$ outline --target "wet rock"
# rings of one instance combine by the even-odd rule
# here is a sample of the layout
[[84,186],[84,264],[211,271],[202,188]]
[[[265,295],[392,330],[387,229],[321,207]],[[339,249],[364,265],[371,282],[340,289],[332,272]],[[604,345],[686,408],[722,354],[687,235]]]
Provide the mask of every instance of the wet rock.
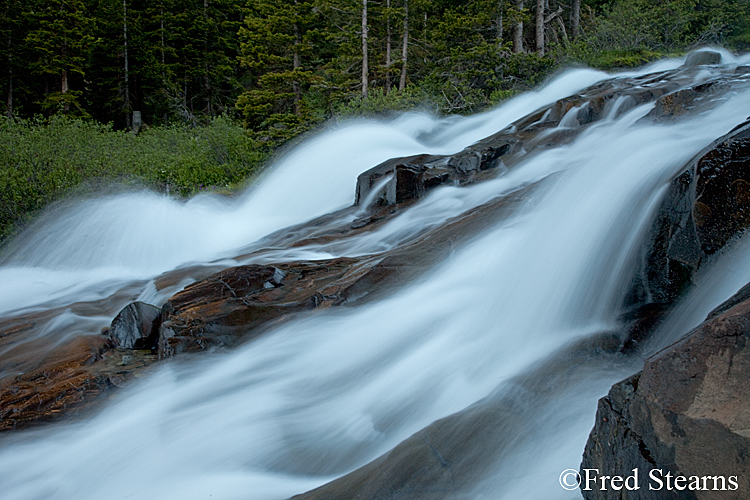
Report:
[[133,302],[125,307],[114,319],[109,329],[108,334],[116,346],[125,348],[146,349],[151,349],[155,344],[158,334],[161,310],[155,306],[141,302]]
[[671,304],[653,303],[649,303],[639,305],[620,316],[619,323],[622,324],[625,332],[625,337],[620,347],[620,352],[627,354],[631,353],[639,349],[641,345],[650,335],[660,325],[666,314],[671,308]]
[[637,302],[671,303],[689,287],[696,272],[714,254],[746,231],[750,224],[750,125],[744,124],[715,141],[696,156],[672,182],[656,216],[646,248],[644,260],[645,264],[631,292],[631,301]]
[[714,104],[713,97],[722,90],[723,85],[715,82],[706,82],[706,83],[688,88],[679,90],[662,96],[657,99],[654,107],[649,113],[645,119],[649,119],[657,122],[662,121],[671,120],[686,114],[706,109]]
[[110,348],[108,339],[99,335],[78,337],[60,346],[38,363],[35,368],[17,376],[3,378],[0,382],[0,431],[10,430],[27,426],[31,424],[53,421],[63,416],[73,416],[85,410],[109,389],[108,377],[90,370],[91,365],[100,358]]
[[511,214],[540,183],[536,183],[476,208],[415,238],[410,242],[382,254],[352,258],[289,262],[266,266],[251,265],[229,268],[191,285],[171,298],[163,307],[157,350],[161,359],[185,352],[193,352],[232,346],[252,339],[261,334],[267,324],[276,324],[304,311],[351,304],[388,295],[394,287],[408,283],[447,256],[458,245],[475,235],[489,224]]
[[[383,253],[353,258],[243,266],[225,270],[223,262],[187,267],[169,272],[154,280],[155,293],[171,298],[156,317],[154,309],[144,305],[132,305],[99,340],[96,357],[78,356],[78,364],[85,365],[86,377],[80,378],[77,369],[53,370],[55,353],[67,352],[68,344],[34,336],[66,311],[50,310],[0,322],[0,401],[7,401],[27,374],[46,373],[47,401],[56,401],[53,391],[65,402],[68,389],[76,387],[85,393],[86,380],[96,380],[101,393],[126,384],[154,361],[179,353],[229,347],[260,335],[266,327],[313,309],[360,303],[392,292],[393,288],[410,282],[460,245],[515,210],[535,186],[476,207],[438,227],[426,227]],[[586,126],[688,88],[701,67],[686,67],[642,76],[606,80],[541,108],[454,155],[420,155],[389,160],[358,176],[355,206],[277,232],[239,252],[238,262],[274,262],[265,254],[279,249],[335,243],[382,227],[405,209],[441,185],[461,186],[494,178],[507,172],[526,156],[573,140]],[[695,268],[745,226],[746,175],[733,177],[708,168],[689,172],[674,183],[669,197],[673,203],[663,206],[639,282],[633,285],[632,304],[669,301],[688,285]],[[744,81],[741,71],[717,70],[710,87],[697,87],[662,101],[663,116],[693,113],[732,86],[721,84],[721,79]],[[74,304],[72,313],[92,317],[114,314],[141,293],[144,283],[133,283],[132,288],[100,302]],[[41,421],[67,412],[74,404],[50,405],[35,411],[31,405],[15,405],[14,423]],[[733,222],[715,228],[713,219],[726,216]],[[729,163],[742,163],[741,155],[729,156]],[[75,408],[81,409],[97,398],[87,398]],[[631,338],[636,344],[641,338],[636,331]],[[103,325],[97,323],[92,332],[97,334]],[[570,126],[560,124],[567,116]],[[69,331],[71,337],[83,332]]]
[[691,52],[687,57],[684,65],[688,67],[692,67],[704,65],[712,65],[721,63],[721,54],[717,52],[708,50]]
[[[599,475],[627,475],[636,467],[644,481],[648,480],[648,472],[657,469],[676,475],[701,478],[700,490],[660,491],[658,498],[671,499],[744,499],[750,489],[750,386],[747,382],[750,378],[750,304],[746,289],[709,315],[708,320],[679,341],[648,359],[642,372],[613,386],[608,395],[600,400],[595,424],[585,448],[581,469],[599,469]],[[640,491],[591,490],[582,492],[587,500],[617,499],[622,500],[655,498],[644,484]],[[715,476],[723,477],[726,481],[726,491],[712,491]],[[709,491],[703,490],[702,478],[707,476]],[[727,481],[734,477],[736,488]]]

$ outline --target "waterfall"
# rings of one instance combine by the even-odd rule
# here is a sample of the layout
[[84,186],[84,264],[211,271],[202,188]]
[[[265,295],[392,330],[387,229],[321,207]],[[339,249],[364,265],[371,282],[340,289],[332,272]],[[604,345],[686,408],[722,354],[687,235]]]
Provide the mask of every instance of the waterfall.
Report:
[[[0,488],[4,499],[282,499],[306,491],[372,461],[424,427],[490,396],[515,401],[525,427],[506,427],[513,439],[474,486],[473,498],[580,498],[580,493],[561,490],[557,478],[564,469],[577,468],[599,399],[613,383],[640,369],[642,362],[590,349],[580,356],[570,351],[615,328],[640,244],[671,177],[696,153],[746,118],[750,104],[750,87],[714,109],[687,120],[655,124],[641,121],[654,104],[637,106],[592,125],[570,143],[532,155],[497,179],[463,187],[443,186],[378,229],[348,240],[275,250],[273,262],[360,255],[389,250],[423,230],[543,178],[548,180],[511,215],[460,247],[425,276],[380,300],[303,315],[232,351],[180,357],[159,365],[95,414],[74,422],[0,435]],[[356,175],[389,158],[422,153],[453,154],[537,109],[611,76],[591,70],[570,70],[536,91],[523,94],[487,113],[467,118],[440,118],[410,113],[390,121],[355,121],[337,124],[286,153],[255,186],[231,201],[207,194],[182,203],[144,191],[69,201],[54,208],[7,248],[0,261],[0,317],[57,307],[62,313],[41,335],[70,336],[96,332],[112,320],[112,309],[88,316],[71,310],[70,304],[116,296],[114,310],[137,297],[166,300],[153,291],[153,280],[164,271],[187,265],[231,266],[240,250],[270,233],[353,204]],[[689,320],[664,324],[664,339],[699,323],[708,311],[750,280],[749,247],[741,245],[703,277],[708,286],[696,289]],[[683,60],[667,60],[629,75],[679,67]],[[724,53],[725,64],[748,62]],[[565,127],[577,126],[571,115]]]

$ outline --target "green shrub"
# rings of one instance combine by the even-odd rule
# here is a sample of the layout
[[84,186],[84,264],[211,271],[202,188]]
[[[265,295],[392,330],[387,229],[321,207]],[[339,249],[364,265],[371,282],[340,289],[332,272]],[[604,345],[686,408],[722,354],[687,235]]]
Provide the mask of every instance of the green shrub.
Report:
[[83,119],[54,115],[48,119],[37,118],[26,120],[0,120],[0,241],[6,239],[16,228],[49,203],[75,192],[97,189],[112,183],[139,185],[174,195],[186,197],[205,190],[228,192],[245,183],[258,169],[268,157],[268,151],[260,147],[237,122],[227,117],[217,117],[203,127],[191,128],[176,126],[147,128],[139,135],[113,130],[111,126]]

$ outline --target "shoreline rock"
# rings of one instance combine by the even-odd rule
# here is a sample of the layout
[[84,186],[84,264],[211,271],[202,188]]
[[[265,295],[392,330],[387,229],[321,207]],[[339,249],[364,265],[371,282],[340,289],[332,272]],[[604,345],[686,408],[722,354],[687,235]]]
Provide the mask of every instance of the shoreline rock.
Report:
[[598,476],[627,475],[637,468],[643,480],[639,491],[604,489],[582,490],[585,500],[630,500],[655,498],[644,482],[650,470],[662,470],[664,475],[682,476],[735,478],[736,488],[725,491],[700,490],[660,491],[658,499],[745,499],[750,488],[750,345],[750,300],[741,292],[739,301],[734,297],[711,313],[706,321],[677,342],[646,360],[642,371],[613,386],[608,395],[599,401],[595,425],[586,444],[580,469],[598,469]]

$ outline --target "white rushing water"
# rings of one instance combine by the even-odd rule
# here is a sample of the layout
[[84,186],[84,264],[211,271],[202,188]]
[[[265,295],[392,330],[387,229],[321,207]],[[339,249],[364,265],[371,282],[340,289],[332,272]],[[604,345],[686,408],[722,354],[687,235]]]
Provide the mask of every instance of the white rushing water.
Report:
[[[713,111],[680,123],[652,125],[636,122],[651,109],[647,105],[591,127],[570,144],[534,155],[503,177],[473,187],[443,187],[378,230],[347,243],[296,249],[285,258],[366,254],[391,248],[417,227],[436,224],[514,188],[558,172],[557,181],[532,197],[520,213],[483,233],[418,282],[376,303],[315,313],[285,325],[234,351],[166,362],[98,414],[82,422],[5,435],[0,442],[0,488],[2,499],[282,499],[312,488],[372,460],[431,422],[467,407],[571,344],[614,327],[638,245],[671,175],[702,148],[746,118],[750,103],[750,89]],[[413,113],[390,122],[353,122],[332,128],[285,155],[263,180],[236,201],[202,196],[184,204],[149,193],[130,193],[69,203],[46,217],[13,245],[0,266],[0,313],[103,298],[129,281],[143,288],[156,275],[181,264],[223,259],[268,233],[352,204],[356,175],[387,158],[422,153],[454,153],[540,107],[609,76],[598,72],[578,69],[562,75],[537,92],[525,94],[488,113],[465,119],[441,120]],[[554,396],[532,408],[539,431],[522,437],[511,455],[499,457],[491,475],[477,486],[476,498],[580,498],[579,493],[562,491],[556,480],[563,469],[577,468],[599,397],[616,381],[637,369],[637,363],[593,358],[560,379]],[[689,327],[750,279],[750,265],[738,258],[717,264],[716,281],[700,298],[701,310],[673,329]],[[640,73],[678,67],[682,61],[672,59]]]

